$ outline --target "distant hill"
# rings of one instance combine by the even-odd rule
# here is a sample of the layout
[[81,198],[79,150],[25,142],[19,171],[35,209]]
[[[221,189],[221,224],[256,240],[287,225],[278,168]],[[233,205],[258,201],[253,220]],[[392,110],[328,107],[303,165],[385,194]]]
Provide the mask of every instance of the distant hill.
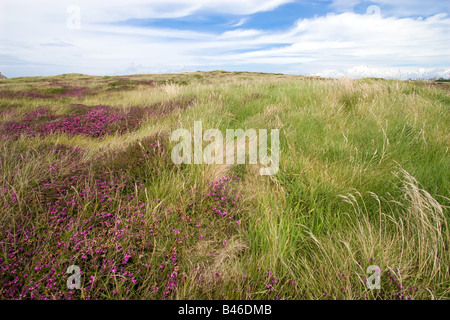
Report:
[[7,79],[6,75],[5,77],[0,71],[0,79]]

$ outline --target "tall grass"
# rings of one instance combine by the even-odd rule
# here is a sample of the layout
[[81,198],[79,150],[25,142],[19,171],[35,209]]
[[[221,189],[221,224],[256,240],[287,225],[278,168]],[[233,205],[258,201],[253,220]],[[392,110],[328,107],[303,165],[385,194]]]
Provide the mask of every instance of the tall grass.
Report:
[[[336,80],[266,74],[234,73],[217,71],[164,75],[145,75],[121,77],[93,77],[75,74],[52,77],[6,79],[0,83],[0,297],[7,299],[397,299],[446,299],[450,297],[448,208],[450,204],[449,109],[448,87],[443,83],[343,78]],[[169,158],[173,145],[167,138],[177,128],[193,129],[194,122],[200,119],[204,129],[280,129],[280,170],[275,176],[259,176],[259,165],[174,165]],[[97,108],[114,111],[122,123],[129,123],[132,116],[134,125],[124,128],[112,119],[101,135],[83,134],[85,125],[96,125],[78,121],[78,112]],[[81,290],[66,289],[67,266],[79,265],[83,273]],[[381,290],[369,289],[366,283],[370,264],[381,268]],[[65,119],[75,122],[77,130],[65,130]],[[46,111],[45,117],[33,119],[37,109]],[[40,130],[41,126],[54,127],[57,122],[58,130]],[[13,133],[18,124],[30,126]]]

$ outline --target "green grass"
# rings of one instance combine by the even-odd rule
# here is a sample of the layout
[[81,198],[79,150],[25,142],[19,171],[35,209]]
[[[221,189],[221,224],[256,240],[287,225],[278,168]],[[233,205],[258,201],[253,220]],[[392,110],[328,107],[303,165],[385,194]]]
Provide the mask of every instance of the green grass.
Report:
[[[125,111],[133,107],[147,107],[163,102],[195,98],[195,103],[185,110],[176,110],[163,116],[144,119],[136,130],[121,135],[113,134],[98,138],[61,133],[38,137],[2,138],[0,145],[0,227],[2,231],[0,268],[14,265],[15,271],[0,269],[0,297],[4,298],[201,299],[450,299],[449,243],[450,169],[449,145],[450,99],[447,83],[374,79],[336,79],[220,71],[160,75],[140,75],[125,77],[98,77],[75,74],[48,77],[7,79],[0,82],[0,92],[64,93],[65,88],[86,87],[91,90],[81,97],[32,98],[7,94],[0,102],[0,131],[7,122],[20,121],[31,111],[44,106],[59,116],[73,112],[75,104],[112,106]],[[225,133],[225,129],[280,129],[280,170],[275,176],[260,176],[256,165],[173,165],[169,158],[174,144],[164,139],[176,128],[193,129],[194,121],[200,120],[204,131],[214,127]],[[215,204],[209,183],[224,177],[240,177],[229,184],[228,195],[239,198],[238,204],[226,203],[227,210],[233,209],[233,219],[222,218],[211,211]],[[51,214],[45,204],[75,198],[80,204],[69,213],[75,222],[60,234],[52,236]],[[96,179],[123,182],[124,186],[111,191],[110,202],[104,202],[99,195],[88,198],[81,194],[96,188]],[[83,270],[82,289],[67,293],[65,269],[75,263]],[[370,276],[365,271],[370,264],[381,267],[381,290],[369,290],[364,281]],[[58,195],[53,187],[43,187],[45,178],[63,186],[74,173],[87,179],[72,184],[65,195]],[[34,285],[29,280],[48,276],[55,279],[50,289],[44,285],[29,291],[24,290]],[[116,226],[104,225],[99,215],[112,213]],[[77,152],[52,151],[55,145],[80,148],[80,156]],[[107,248],[103,254],[85,253],[90,259],[83,259],[82,254],[101,245]],[[78,249],[70,249],[82,230],[88,230]],[[17,230],[25,226],[33,231],[33,242]],[[53,274],[45,266],[50,256],[55,260]],[[164,149],[148,146],[152,141],[165,141]],[[121,266],[121,272],[113,272],[101,263]],[[15,290],[7,289],[15,278],[22,285]],[[125,235],[114,239],[122,222]],[[133,257],[122,265],[126,251]],[[154,230],[154,236],[142,231],[144,227]],[[67,242],[69,248],[58,247],[58,242]],[[140,81],[154,81],[154,85],[144,85]]]

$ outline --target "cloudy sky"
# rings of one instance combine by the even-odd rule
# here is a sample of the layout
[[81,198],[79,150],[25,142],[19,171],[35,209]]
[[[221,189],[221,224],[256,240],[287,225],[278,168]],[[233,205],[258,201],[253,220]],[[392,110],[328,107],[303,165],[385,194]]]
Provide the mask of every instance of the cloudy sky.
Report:
[[65,73],[81,73],[93,75],[114,75],[218,70],[267,72],[335,77],[346,75],[354,78],[363,77],[408,78],[450,77],[450,2],[442,0],[381,0],[376,2],[352,0],[126,0],[0,0],[0,71],[8,77],[53,75]]

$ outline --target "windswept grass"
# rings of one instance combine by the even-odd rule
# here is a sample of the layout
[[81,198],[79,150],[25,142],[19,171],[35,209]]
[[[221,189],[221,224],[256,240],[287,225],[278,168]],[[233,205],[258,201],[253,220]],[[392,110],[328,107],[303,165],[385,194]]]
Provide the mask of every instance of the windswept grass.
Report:
[[[163,75],[141,75],[118,77],[93,77],[79,74],[1,80],[0,88],[0,297],[4,299],[433,299],[450,299],[449,243],[450,169],[449,142],[450,104],[448,87],[445,82],[408,82],[372,79],[353,80],[345,78],[337,80],[268,74],[237,73],[216,71]],[[194,121],[202,120],[203,129],[280,129],[280,169],[275,176],[259,176],[259,165],[174,165],[169,157],[174,144],[169,141],[170,132],[179,128],[193,130]],[[66,288],[69,265],[78,265],[82,272],[81,290]],[[381,289],[369,289],[367,267],[377,265],[381,271]]]

